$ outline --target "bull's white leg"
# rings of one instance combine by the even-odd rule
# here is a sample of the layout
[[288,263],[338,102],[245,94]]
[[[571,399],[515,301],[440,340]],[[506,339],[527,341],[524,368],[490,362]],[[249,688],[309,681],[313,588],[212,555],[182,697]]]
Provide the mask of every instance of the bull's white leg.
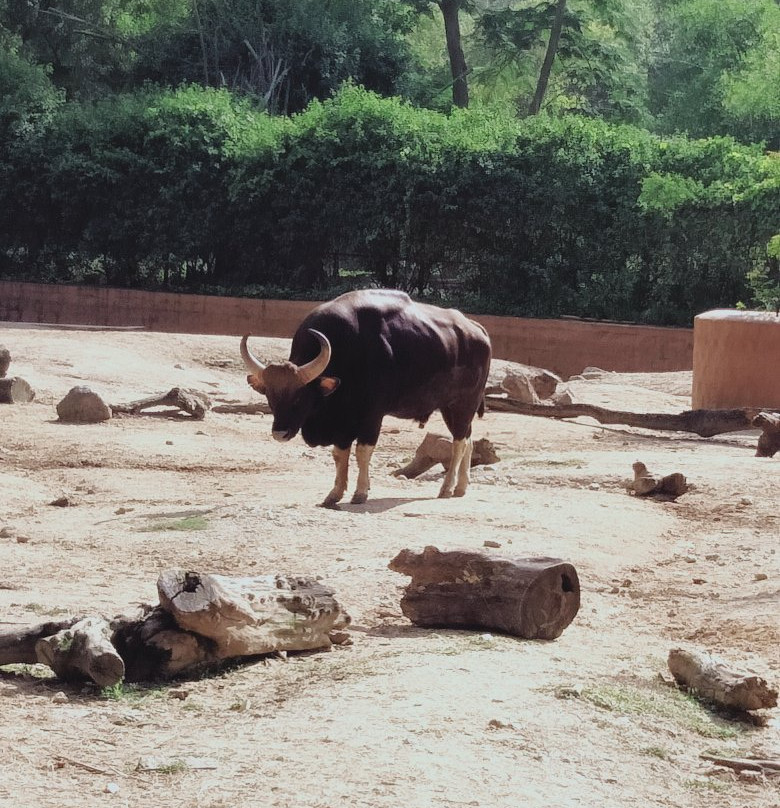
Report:
[[460,461],[458,473],[457,483],[454,490],[454,496],[459,497],[464,496],[468,488],[470,480],[470,475],[471,461],[473,450],[473,443],[471,437],[466,440],[466,446]]
[[358,466],[358,476],[357,485],[351,501],[354,504],[364,504],[367,500],[370,487],[369,470],[370,461],[375,448],[374,445],[357,443],[355,453]]
[[340,501],[343,497],[348,485],[348,473],[350,453],[351,446],[344,449],[334,446],[332,454],[336,467],[336,476],[333,488],[322,503],[323,507],[331,507]]
[[[471,454],[471,437],[453,441],[450,465],[446,472],[439,494],[439,498],[448,498],[454,496],[464,496],[468,484]],[[461,469],[465,454],[468,453],[468,459],[465,472]],[[456,489],[455,485],[456,478],[459,482]]]

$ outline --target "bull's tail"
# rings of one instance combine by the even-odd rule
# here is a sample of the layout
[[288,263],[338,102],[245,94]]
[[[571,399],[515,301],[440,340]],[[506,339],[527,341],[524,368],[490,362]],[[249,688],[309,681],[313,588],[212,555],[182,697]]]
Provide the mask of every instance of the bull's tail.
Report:
[[482,418],[484,415],[486,407],[486,398],[484,394],[481,399],[477,411],[478,418]]

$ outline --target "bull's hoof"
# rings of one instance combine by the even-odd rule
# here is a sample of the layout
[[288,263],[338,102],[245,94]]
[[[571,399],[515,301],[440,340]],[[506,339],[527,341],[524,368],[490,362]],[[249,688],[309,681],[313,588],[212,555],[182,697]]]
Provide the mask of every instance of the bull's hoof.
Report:
[[442,488],[439,493],[438,498],[451,498],[453,495],[453,490],[449,489]]
[[368,492],[358,492],[356,491],[353,495],[351,499],[351,504],[356,504],[358,505],[366,503],[368,498]]
[[462,487],[456,487],[453,493],[454,498],[455,497],[463,497],[466,493],[467,489],[466,487],[460,488]]
[[320,505],[320,507],[332,509],[338,509],[338,502],[342,499],[343,493],[335,492],[331,492]]

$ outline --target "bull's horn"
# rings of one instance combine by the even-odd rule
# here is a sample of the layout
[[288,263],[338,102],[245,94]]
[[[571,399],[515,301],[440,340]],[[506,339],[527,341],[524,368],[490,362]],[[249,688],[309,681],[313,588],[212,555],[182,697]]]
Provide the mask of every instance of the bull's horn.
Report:
[[320,353],[316,358],[305,364],[298,367],[297,374],[299,381],[303,384],[307,384],[322,374],[330,361],[331,353],[331,346],[327,337],[319,331],[312,329],[308,330],[317,339],[320,344]]
[[240,348],[241,356],[248,370],[254,375],[261,379],[265,368],[252,354],[247,347],[248,337],[246,334],[241,341]]

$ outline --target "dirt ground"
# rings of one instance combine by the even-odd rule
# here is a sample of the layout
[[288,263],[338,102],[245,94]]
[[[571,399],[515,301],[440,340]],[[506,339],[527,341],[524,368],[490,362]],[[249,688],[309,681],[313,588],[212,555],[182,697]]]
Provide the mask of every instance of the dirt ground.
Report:
[[[475,423],[475,435],[494,442],[501,462],[474,470],[472,486],[464,499],[437,500],[440,474],[433,471],[411,481],[389,475],[410,458],[424,434],[415,424],[387,418],[373,462],[372,499],[364,506],[316,507],[334,482],[330,450],[272,441],[269,416],[210,412],[203,422],[148,415],[92,425],[59,424],[54,406],[72,386],[86,384],[115,404],[184,386],[207,392],[215,405],[258,402],[239,363],[237,339],[133,332],[36,329],[2,326],[0,340],[14,358],[8,375],[26,378],[38,395],[30,405],[0,405],[0,623],[35,623],[70,614],[133,612],[139,602],[155,602],[159,571],[173,567],[238,576],[274,572],[322,576],[352,617],[353,646],[258,662],[202,679],[160,687],[100,689],[64,685],[38,666],[11,666],[0,671],[0,805],[61,808],[90,805],[196,808],[316,806],[637,806],[767,808],[780,806],[780,779],[740,778],[699,758],[700,753],[780,755],[778,709],[762,728],[714,714],[660,682],[670,647],[707,649],[780,682],[780,459],[755,459],[756,432],[703,440],[686,435],[492,413]],[[582,584],[582,610],[558,641],[531,642],[490,633],[417,629],[402,616],[398,601],[408,580],[386,566],[402,547],[481,548],[488,539],[501,545],[486,552],[523,557],[553,555],[575,564]],[[611,375],[570,383],[575,400],[624,409],[677,412],[690,407],[690,373]],[[624,489],[637,458],[659,473],[683,472],[695,488],[673,503],[635,498]],[[253,349],[264,359],[285,355],[284,340],[254,340]],[[138,771],[139,759],[159,758],[159,771]],[[70,507],[48,504],[66,494]],[[436,417],[427,428],[445,431]]]

